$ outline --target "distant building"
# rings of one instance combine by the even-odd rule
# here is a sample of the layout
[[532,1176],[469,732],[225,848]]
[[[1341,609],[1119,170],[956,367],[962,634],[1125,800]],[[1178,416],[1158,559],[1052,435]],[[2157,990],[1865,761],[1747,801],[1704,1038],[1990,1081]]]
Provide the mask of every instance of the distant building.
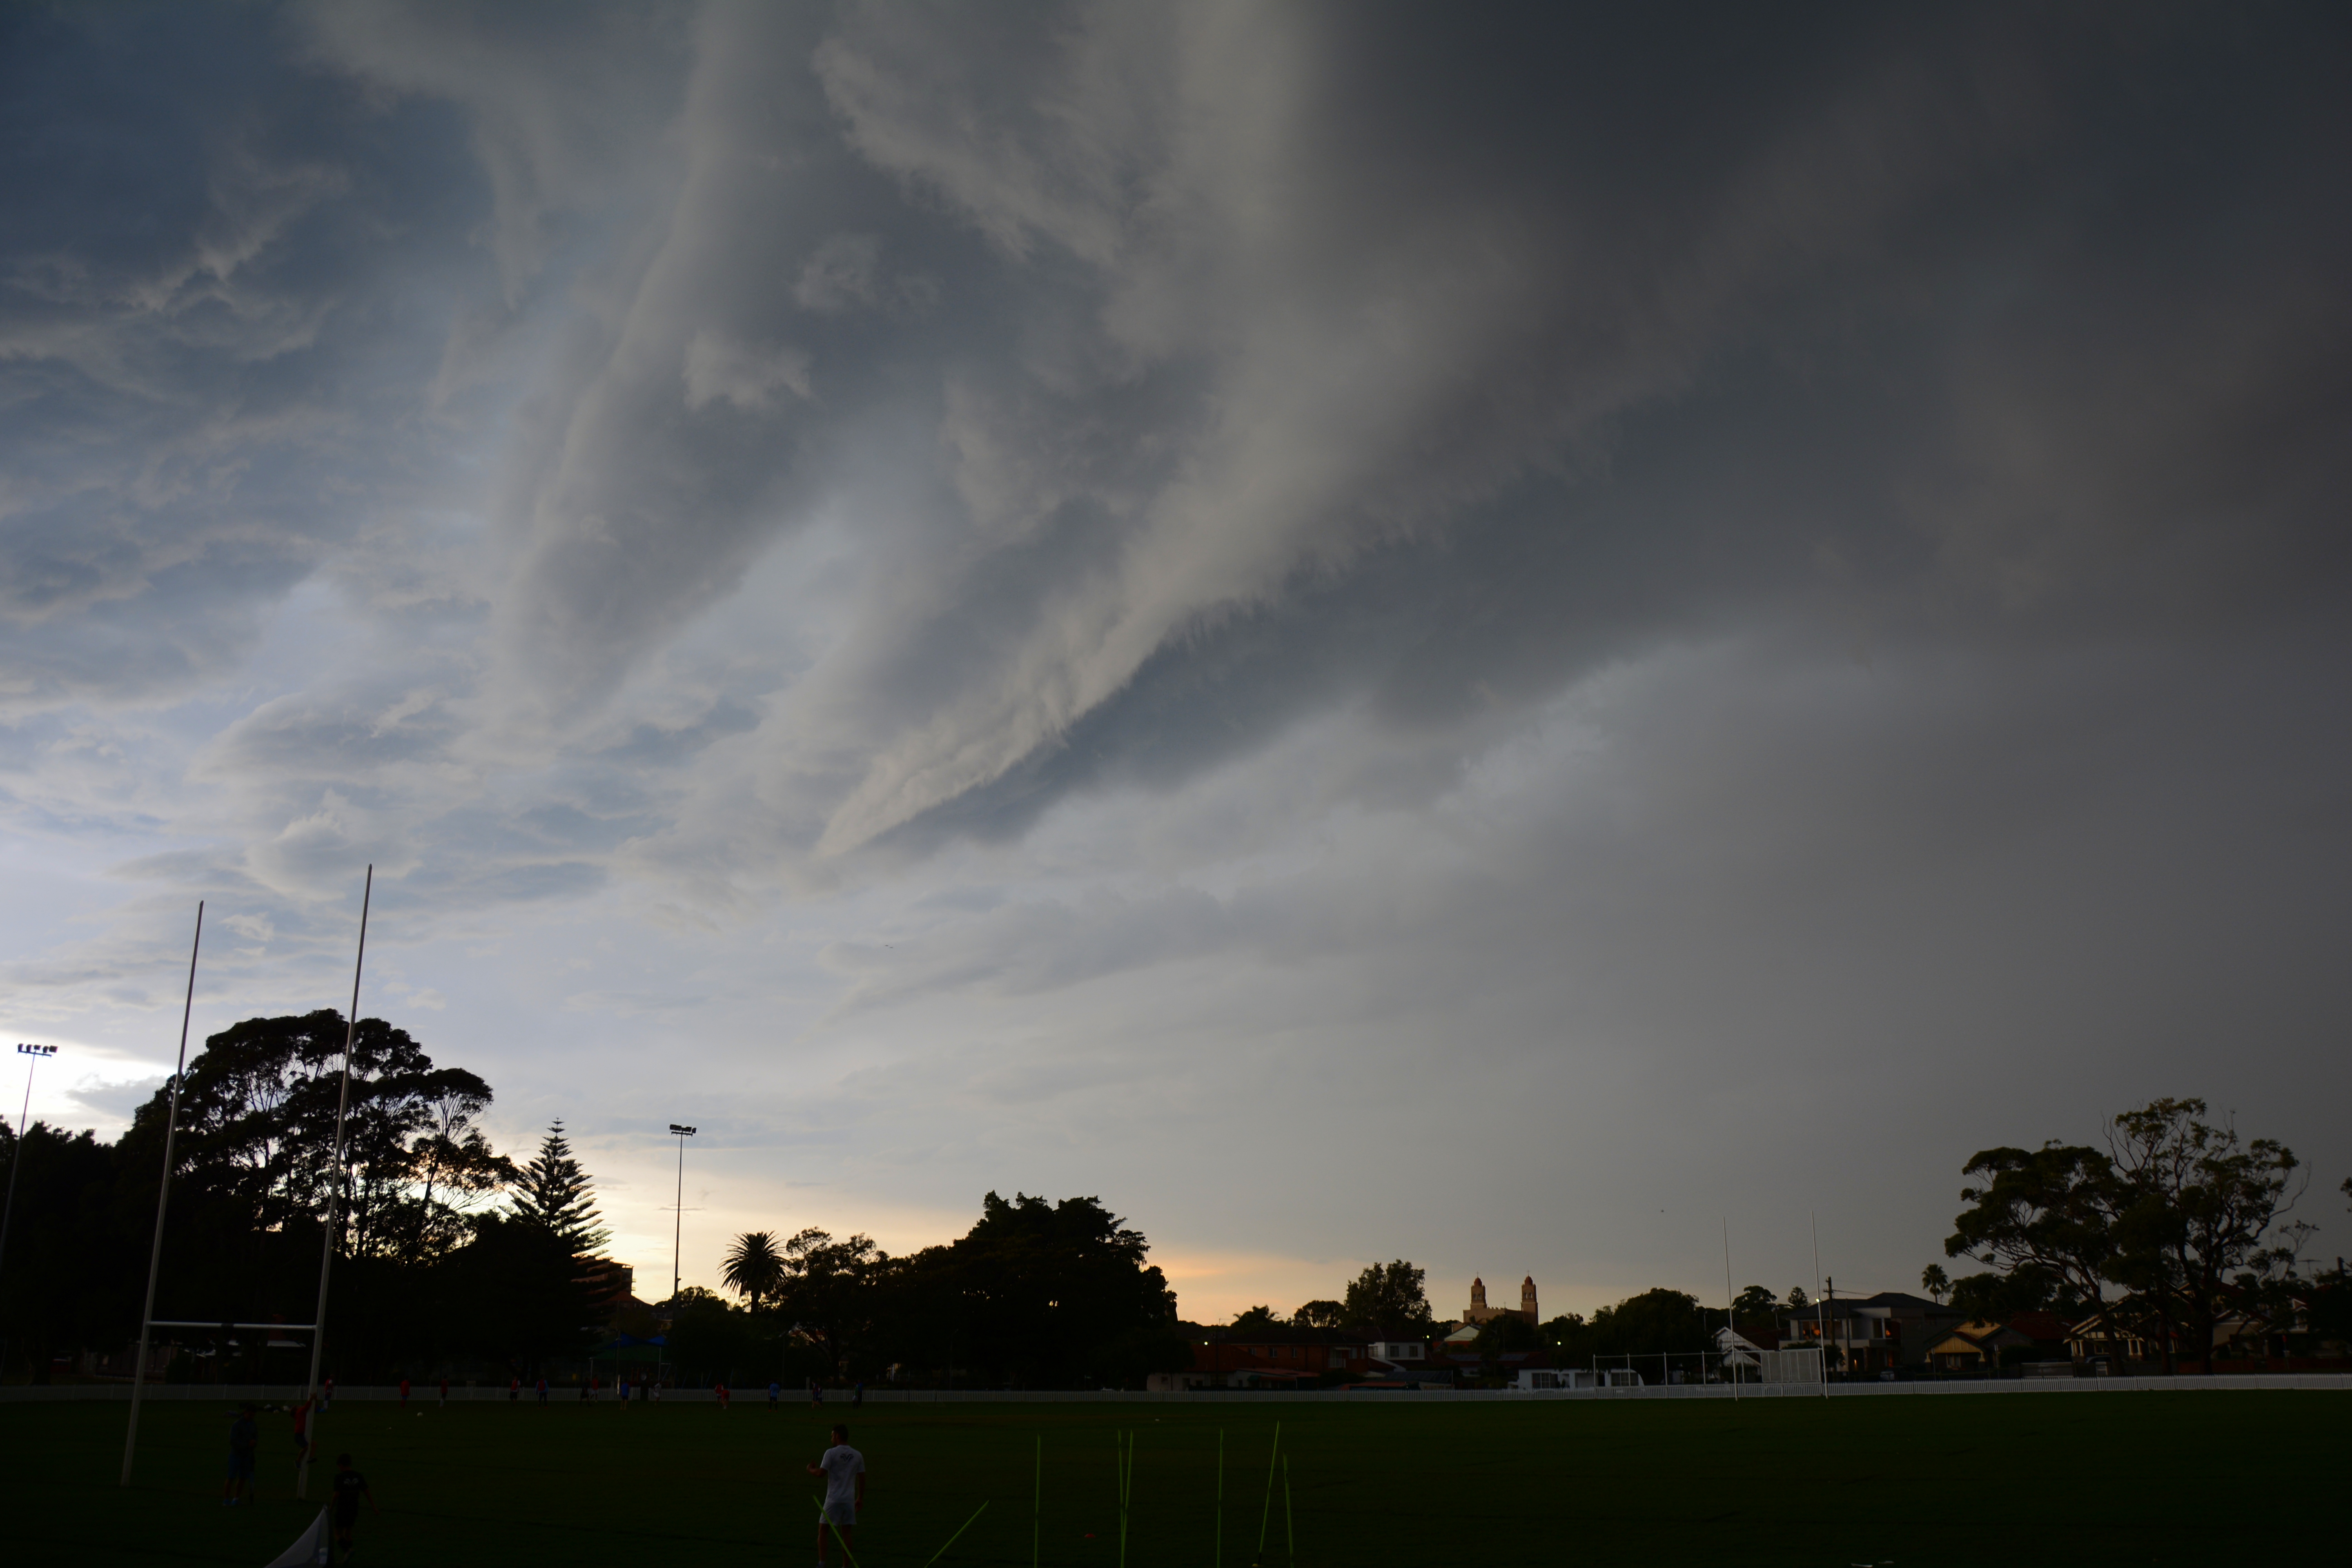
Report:
[[1488,1305],[1483,1279],[1474,1277],[1470,1302],[1462,1321],[1473,1327],[1481,1326],[1493,1320],[1507,1315],[1517,1315],[1532,1327],[1539,1323],[1537,1287],[1530,1275],[1523,1279],[1517,1309],[1493,1308]]
[[1964,1323],[1966,1315],[1955,1309],[1903,1292],[1884,1292],[1863,1298],[1840,1298],[1798,1309],[1783,1309],[1781,1346],[1827,1350],[1831,1366],[1849,1374],[1930,1366],[1930,1352]]

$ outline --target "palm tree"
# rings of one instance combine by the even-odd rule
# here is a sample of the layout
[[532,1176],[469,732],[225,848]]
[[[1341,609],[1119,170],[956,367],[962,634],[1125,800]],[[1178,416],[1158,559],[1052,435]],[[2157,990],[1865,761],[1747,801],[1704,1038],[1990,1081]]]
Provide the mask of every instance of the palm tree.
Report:
[[773,1299],[780,1291],[785,1278],[784,1262],[772,1232],[748,1232],[738,1237],[722,1259],[722,1283],[744,1297],[749,1307],[755,1311],[763,1299]]

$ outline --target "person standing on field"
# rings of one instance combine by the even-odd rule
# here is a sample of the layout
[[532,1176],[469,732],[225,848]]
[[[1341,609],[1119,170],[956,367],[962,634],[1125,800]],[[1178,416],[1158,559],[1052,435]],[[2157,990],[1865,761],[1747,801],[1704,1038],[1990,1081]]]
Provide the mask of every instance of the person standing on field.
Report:
[[806,1466],[808,1475],[824,1477],[828,1484],[818,1526],[817,1556],[819,1568],[825,1564],[828,1532],[836,1532],[846,1559],[854,1550],[854,1531],[866,1490],[866,1465],[862,1453],[848,1446],[849,1430],[845,1424],[836,1424],[830,1428],[833,1442],[817,1462]]
[[408,1406],[411,1391],[411,1380],[404,1374],[399,1384],[401,1408],[404,1411]]
[[351,1454],[338,1455],[331,1488],[334,1545],[340,1548],[341,1556],[347,1560],[352,1550],[352,1534],[358,1518],[360,1502],[364,1499],[371,1511],[380,1513],[364,1477],[353,1468]]
[[448,1396],[449,1380],[446,1375],[439,1381],[439,1405],[446,1407]]
[[233,1507],[241,1502],[250,1505],[258,1436],[254,1405],[248,1403],[242,1405],[231,1426],[229,1434],[230,1456],[223,1507]]

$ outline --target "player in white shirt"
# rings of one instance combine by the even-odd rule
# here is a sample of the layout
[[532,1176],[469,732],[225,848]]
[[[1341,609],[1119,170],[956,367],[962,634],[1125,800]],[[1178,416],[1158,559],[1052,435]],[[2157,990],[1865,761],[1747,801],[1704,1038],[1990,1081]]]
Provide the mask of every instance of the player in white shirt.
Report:
[[854,1530],[866,1491],[866,1464],[861,1453],[848,1445],[848,1427],[836,1424],[830,1428],[833,1443],[817,1462],[806,1466],[808,1475],[826,1478],[827,1489],[818,1526],[817,1558],[819,1568],[825,1568],[828,1532],[837,1531],[845,1558],[854,1548]]

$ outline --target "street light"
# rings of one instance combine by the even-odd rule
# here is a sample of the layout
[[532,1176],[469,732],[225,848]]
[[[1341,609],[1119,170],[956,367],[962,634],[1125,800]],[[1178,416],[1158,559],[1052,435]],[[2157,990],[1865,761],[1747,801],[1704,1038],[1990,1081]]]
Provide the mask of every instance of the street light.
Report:
[[696,1128],[672,1122],[668,1126],[669,1133],[678,1138],[678,1164],[677,1205],[675,1213],[674,1239],[674,1274],[671,1301],[674,1308],[678,1293],[681,1278],[683,1193],[683,1155],[686,1140],[696,1134]]
[[13,1216],[13,1203],[18,1172],[23,1162],[28,1128],[29,1098],[34,1069],[41,1059],[55,1057],[58,1047],[20,1042],[16,1047],[18,1053],[31,1058],[26,1064],[26,1083],[18,1131],[11,1159],[8,1186],[5,1208],[0,1208],[0,1263],[4,1263],[8,1228]]

